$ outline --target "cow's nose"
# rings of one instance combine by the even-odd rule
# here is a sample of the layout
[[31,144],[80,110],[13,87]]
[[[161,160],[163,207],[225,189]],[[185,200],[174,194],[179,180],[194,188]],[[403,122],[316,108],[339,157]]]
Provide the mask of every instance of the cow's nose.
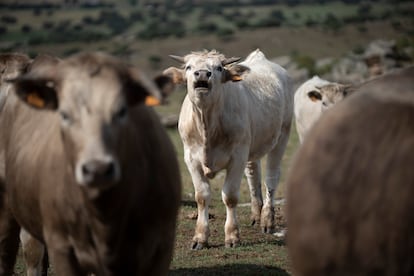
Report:
[[198,70],[194,72],[195,77],[199,80],[206,80],[210,78],[212,74],[211,71],[205,70]]
[[87,162],[82,165],[82,170],[83,178],[89,182],[100,179],[101,180],[113,180],[115,177],[115,165],[113,161],[111,160],[106,161],[100,160],[92,160]]

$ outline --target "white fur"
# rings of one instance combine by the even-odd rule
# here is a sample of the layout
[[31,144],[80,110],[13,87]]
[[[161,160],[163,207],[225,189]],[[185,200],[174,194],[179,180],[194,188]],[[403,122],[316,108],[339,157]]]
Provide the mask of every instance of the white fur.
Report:
[[317,76],[313,77],[301,85],[296,91],[294,98],[294,108],[296,127],[300,142],[302,143],[304,138],[306,134],[309,130],[319,118],[322,114],[321,101],[314,102],[310,100],[307,94],[313,90],[318,90],[315,86],[322,86],[330,83],[329,81],[322,79]]

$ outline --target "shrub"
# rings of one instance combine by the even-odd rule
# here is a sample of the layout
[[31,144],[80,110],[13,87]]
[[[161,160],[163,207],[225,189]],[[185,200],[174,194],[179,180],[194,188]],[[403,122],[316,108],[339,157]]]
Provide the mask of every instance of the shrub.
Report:
[[359,45],[358,45],[354,47],[352,51],[356,54],[359,55],[363,54],[365,52],[365,48],[363,46]]
[[217,31],[218,30],[218,26],[213,22],[200,22],[197,27],[197,31],[203,34],[213,33]]
[[23,26],[22,24],[21,30],[23,33],[27,33],[31,32],[32,28],[28,25],[24,24]]
[[293,58],[294,62],[297,64],[298,68],[304,68],[308,70],[310,76],[311,75],[315,75],[316,72],[315,67],[315,60],[311,57],[306,55],[294,54],[292,58]]
[[0,17],[1,21],[2,22],[3,22],[7,24],[14,24],[18,22],[18,20],[15,16],[9,15],[4,15]]
[[131,23],[120,14],[116,11],[102,11],[100,14],[100,19],[111,29],[112,33],[112,34],[116,34],[120,33],[125,30],[129,25]]
[[339,30],[343,25],[343,24],[336,16],[331,13],[328,13],[323,22],[323,26],[327,29],[331,30],[335,32]]
[[317,25],[318,23],[317,21],[313,19],[308,17],[305,22],[305,25],[308,27],[313,27]]
[[229,28],[223,27],[225,28],[220,28],[216,33],[217,36],[223,41],[228,41],[232,39],[234,34],[234,30],[233,30]]
[[46,30],[52,29],[54,25],[54,22],[50,21],[47,21],[43,22],[43,28]]
[[7,27],[3,26],[0,26],[0,35],[6,34],[8,30]]

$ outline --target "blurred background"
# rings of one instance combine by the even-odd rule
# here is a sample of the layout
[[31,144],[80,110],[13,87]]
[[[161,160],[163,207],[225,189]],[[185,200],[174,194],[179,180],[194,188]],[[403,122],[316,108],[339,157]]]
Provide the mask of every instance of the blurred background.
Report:
[[373,74],[378,74],[395,67],[399,67],[412,62],[414,55],[414,1],[405,0],[341,0],[337,1],[319,0],[124,0],[2,0],[0,4],[0,52],[20,51],[33,56],[39,53],[46,53],[62,57],[84,50],[98,50],[108,52],[131,62],[148,72],[155,73],[172,64],[168,54],[183,55],[191,51],[205,49],[216,49],[229,56],[245,57],[251,51],[257,48],[289,70],[294,79],[299,83],[317,74],[332,80],[359,82]]

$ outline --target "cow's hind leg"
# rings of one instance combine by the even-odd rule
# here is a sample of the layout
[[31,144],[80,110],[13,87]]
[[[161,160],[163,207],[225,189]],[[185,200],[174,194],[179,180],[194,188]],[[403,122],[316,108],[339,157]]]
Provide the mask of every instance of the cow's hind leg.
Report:
[[274,195],[276,191],[279,181],[280,177],[280,171],[281,161],[286,148],[290,132],[290,124],[284,128],[280,136],[277,144],[271,152],[267,155],[266,172],[265,187],[266,185],[266,196],[261,215],[261,228],[264,233],[275,233],[275,220],[274,199]]
[[245,171],[245,176],[246,176],[250,192],[251,200],[251,217],[252,225],[260,224],[261,211],[263,206],[263,202],[261,186],[261,164],[260,160],[256,161],[249,161],[246,166]]
[[[243,169],[245,168],[246,164],[247,154],[239,155],[240,159],[234,160],[236,159],[231,160],[231,164],[228,168],[226,177],[224,185],[222,191],[222,199],[226,207],[225,237],[225,247],[235,247],[239,245],[240,241],[240,237],[237,218],[236,209],[238,203],[239,197],[239,193],[241,181],[243,174]],[[242,158],[244,155],[246,158]]]
[[19,239],[19,226],[11,214],[7,205],[6,198],[3,187],[4,187],[0,182],[0,275],[12,275],[18,249]]

